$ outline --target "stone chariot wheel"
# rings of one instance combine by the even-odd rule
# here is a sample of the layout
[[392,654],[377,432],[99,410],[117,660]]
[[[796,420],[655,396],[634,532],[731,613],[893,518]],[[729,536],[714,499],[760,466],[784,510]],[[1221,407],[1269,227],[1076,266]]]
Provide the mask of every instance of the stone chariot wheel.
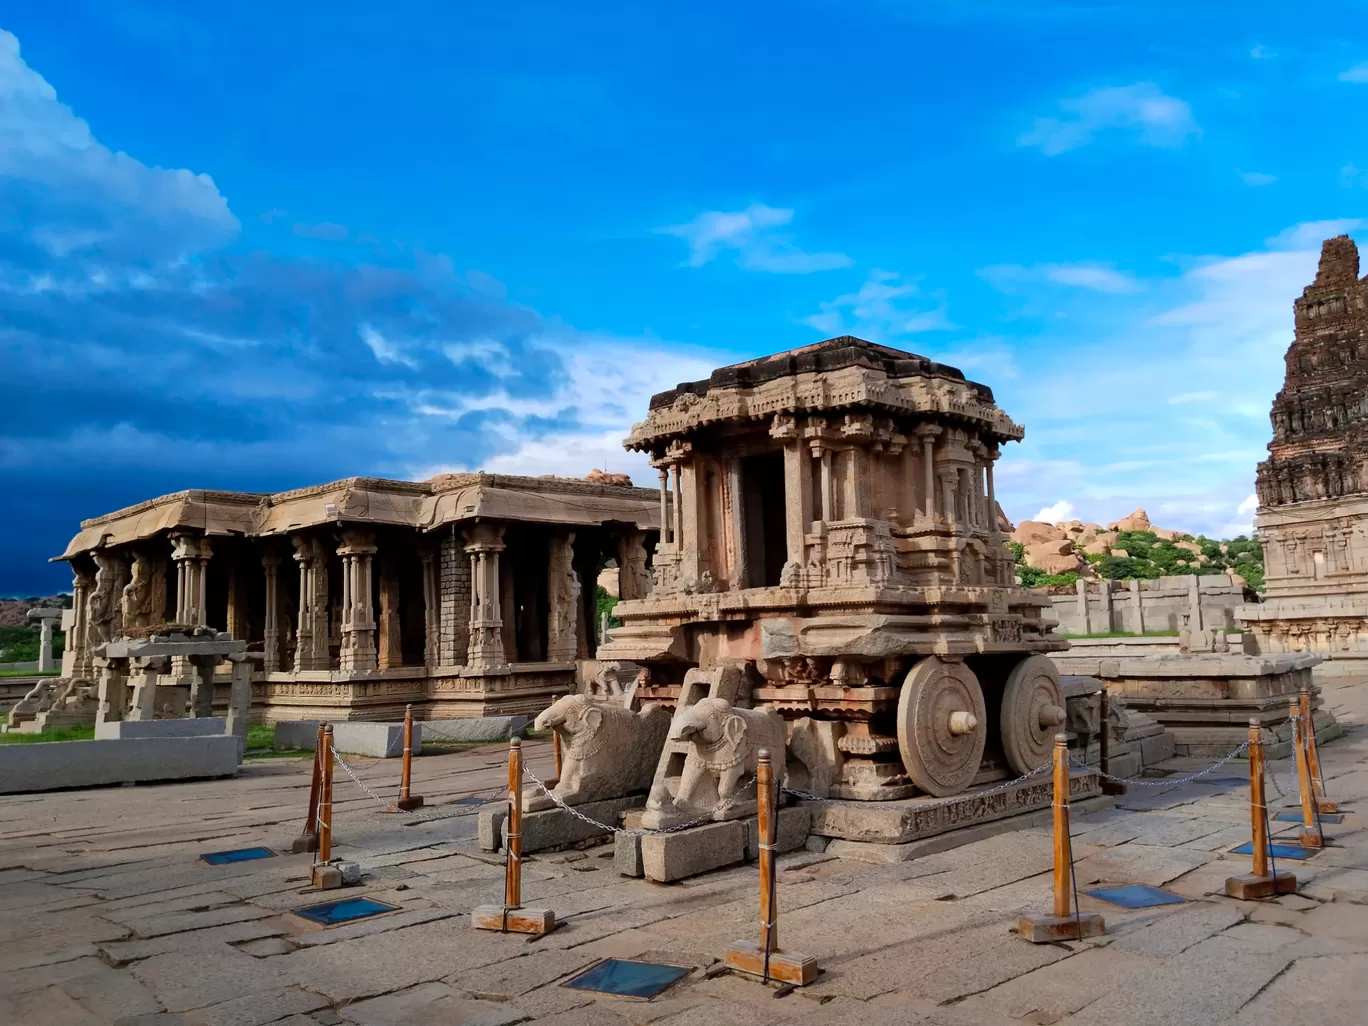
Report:
[[1051,755],[1054,736],[1065,720],[1065,709],[1058,671],[1051,659],[1042,655],[1031,655],[1018,662],[1009,673],[1004,688],[999,725],[1004,756],[1012,771],[1024,775],[1047,762]]
[[974,673],[961,662],[949,662],[935,656],[922,658],[909,672],[903,683],[899,700],[897,730],[900,753],[909,776],[919,789],[935,797],[944,797],[960,793],[970,784],[979,769],[986,741],[986,709],[982,691]]

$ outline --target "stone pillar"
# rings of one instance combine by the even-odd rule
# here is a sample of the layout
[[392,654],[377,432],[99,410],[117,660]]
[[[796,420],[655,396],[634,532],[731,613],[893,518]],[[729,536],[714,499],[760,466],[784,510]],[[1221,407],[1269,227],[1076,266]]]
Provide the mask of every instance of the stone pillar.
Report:
[[180,533],[172,535],[173,547],[172,557],[177,570],[176,623],[198,627],[206,624],[206,591],[207,565],[212,555],[211,545],[208,539],[198,535]]
[[869,459],[869,452],[857,444],[844,452],[842,480],[844,503],[844,519],[864,519],[871,515]]
[[1113,592],[1113,581],[1109,579],[1103,579],[1099,583],[1103,607],[1102,631],[1108,633],[1115,631]]
[[91,681],[94,677],[89,644],[88,604],[90,594],[94,587],[95,573],[73,565],[73,607],[63,615],[66,642],[62,662],[62,676],[77,680]]
[[226,733],[239,737],[239,759],[245,751],[251,700],[251,665],[245,652],[230,657],[232,665],[231,687],[226,722]]
[[86,604],[87,644],[91,652],[97,645],[114,639],[119,601],[121,597],[121,588],[119,582],[119,560],[109,554],[96,551],[91,554],[97,568],[94,578],[94,586],[90,591]]
[[51,618],[44,617],[40,621],[40,638],[38,658],[38,669],[40,673],[50,671],[53,667],[53,622]]
[[677,460],[673,465],[674,482],[673,487],[673,523],[671,540],[677,550],[682,546],[684,529],[683,518],[682,493],[682,466]]
[[619,591],[620,599],[631,600],[644,598],[649,594],[651,586],[650,572],[647,568],[647,555],[645,547],[645,532],[638,530],[627,530],[618,538]]
[[934,456],[935,438],[943,432],[939,426],[932,424],[922,424],[916,428],[915,434],[920,440],[923,459],[924,513],[929,520],[936,516],[936,498]]
[[749,557],[747,539],[745,500],[741,458],[737,457],[726,460],[728,503],[727,519],[729,523],[730,575],[729,579],[731,588],[735,591],[745,587],[749,578]]
[[669,503],[669,470],[667,465],[661,465],[658,470],[660,494],[660,544],[664,545],[669,543],[672,539]]
[[328,604],[328,589],[326,552],[321,544],[304,536],[296,535],[291,538],[295,551],[293,556],[299,567],[299,598],[295,666],[296,672],[329,669]]
[[96,724],[123,720],[128,712],[126,689],[125,661],[112,659],[102,656],[93,656],[93,663],[98,675],[98,705]]
[[340,669],[346,672],[370,671],[377,668],[376,624],[372,599],[372,563],[376,548],[373,532],[347,529],[343,534],[343,543],[336,551],[343,561],[342,585]]
[[437,569],[439,616],[438,666],[458,666],[466,661],[469,644],[469,627],[474,615],[474,581],[472,571],[476,558],[466,555],[463,538],[452,524],[441,537]]
[[134,721],[149,721],[155,719],[156,699],[156,689],[161,670],[160,659],[135,659],[130,662],[134,670],[131,676],[132,694],[127,719]]
[[784,450],[786,540],[787,562],[801,567],[807,563],[806,538],[814,518],[813,511],[812,478],[810,471],[810,455],[808,447],[799,439],[786,442]]
[[999,454],[998,446],[993,445],[985,447],[986,510],[986,514],[989,536],[995,539],[999,537],[999,528],[994,483],[994,464]]
[[837,515],[835,496],[835,484],[832,468],[833,454],[831,449],[824,446],[820,451],[821,520],[827,525],[835,520]]
[[1130,580],[1131,602],[1133,611],[1134,633],[1138,635],[1143,635],[1145,631],[1145,624],[1142,600],[1142,582],[1139,578]]
[[505,661],[510,664],[520,660],[517,644],[517,613],[513,557],[508,560],[499,560],[496,577],[498,583],[500,599],[501,633]]
[[[548,615],[546,661],[551,662],[573,662],[578,652],[577,630],[579,613],[573,564],[573,544],[575,536],[573,532],[553,533],[549,541],[548,578]],[[620,565],[619,576],[620,584],[625,582],[628,576],[627,567]]]
[[1189,575],[1189,627],[1195,634],[1205,629],[1201,605],[1200,584],[1200,577],[1196,575]]
[[281,662],[279,621],[278,616],[278,584],[279,556],[273,553],[268,553],[261,556],[265,583],[265,590],[263,628],[263,671],[268,674],[279,671]]
[[379,578],[379,597],[380,601],[377,664],[380,669],[396,668],[402,666],[403,660],[400,609],[400,583],[397,568],[390,559],[382,563]]
[[947,468],[940,471],[938,475],[941,487],[941,514],[946,522],[953,527],[957,523],[956,508],[958,474],[953,468]]
[[504,525],[484,522],[468,527],[465,549],[471,559],[471,610],[467,664],[471,669],[487,669],[507,665],[502,635],[500,596],[499,553],[505,548],[502,540]]
[[438,568],[438,553],[426,546],[419,550],[424,602],[424,665],[430,669],[440,665],[440,598]]
[[212,717],[212,706],[214,694],[214,671],[220,657],[216,656],[189,656],[188,660],[194,668],[194,673],[190,688],[189,715],[195,718]]
[[121,620],[123,628],[142,627],[165,622],[165,587],[164,566],[161,560],[153,557],[145,551],[135,551],[130,569],[129,582],[123,589],[120,596]]
[[1090,612],[1088,602],[1087,582],[1080,578],[1076,583],[1076,591],[1078,606],[1078,618],[1081,628],[1080,633],[1087,635],[1092,633]]

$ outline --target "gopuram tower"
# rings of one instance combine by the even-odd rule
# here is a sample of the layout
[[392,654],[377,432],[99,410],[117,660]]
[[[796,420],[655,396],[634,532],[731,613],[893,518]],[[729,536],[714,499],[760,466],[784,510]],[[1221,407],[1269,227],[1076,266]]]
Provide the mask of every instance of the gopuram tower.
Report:
[[1265,551],[1266,601],[1243,616],[1262,653],[1313,651],[1328,659],[1322,671],[1344,675],[1368,669],[1368,280],[1359,279],[1359,250],[1346,234],[1324,241],[1315,280],[1294,303],[1295,337],[1285,356],[1287,377],[1270,410],[1273,432],[1268,459],[1258,466],[1256,530]]

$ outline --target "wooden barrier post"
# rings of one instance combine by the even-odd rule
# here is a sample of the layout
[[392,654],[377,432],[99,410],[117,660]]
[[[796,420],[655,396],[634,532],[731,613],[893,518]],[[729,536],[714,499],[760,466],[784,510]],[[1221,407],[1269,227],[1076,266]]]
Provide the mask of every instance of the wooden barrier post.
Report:
[[400,797],[393,807],[397,811],[409,811],[422,807],[424,803],[423,796],[411,796],[411,769],[413,738],[413,726],[412,705],[406,705],[404,727],[404,744],[401,777]]
[[322,777],[322,756],[324,749],[324,725],[320,722],[317,731],[307,816],[303,831],[292,843],[291,850],[295,853],[314,852],[318,850],[318,816]]
[[785,952],[780,949],[777,930],[777,896],[775,890],[775,847],[779,807],[778,778],[773,772],[768,749],[758,751],[757,777],[757,813],[760,914],[759,944],[744,940],[736,942],[725,951],[723,963],[731,969],[761,978],[766,982],[772,979],[784,984],[804,986],[814,981],[820,971],[816,959],[794,952]]
[[472,927],[480,929],[540,935],[548,933],[556,927],[554,912],[548,909],[530,909],[521,907],[522,861],[521,844],[522,790],[522,756],[520,739],[514,738],[510,743],[508,771],[509,789],[505,877],[505,900],[502,906],[481,906],[474,909],[471,916]]
[[1069,757],[1066,735],[1056,734],[1054,747],[1053,802],[1054,824],[1054,906],[1052,915],[1023,916],[1018,920],[1017,935],[1036,943],[1046,943],[1067,940],[1079,940],[1105,933],[1105,923],[1102,914],[1075,908],[1072,899],[1074,882],[1073,878],[1069,815]]
[[1298,883],[1294,873],[1270,869],[1269,846],[1269,833],[1265,792],[1265,759],[1260,722],[1256,717],[1249,720],[1249,748],[1251,824],[1252,830],[1252,873],[1227,879],[1225,885],[1227,895],[1244,900],[1251,900],[1295,892]]
[[1315,731],[1312,699],[1308,685],[1302,684],[1299,695],[1299,707],[1306,734],[1308,753],[1308,762],[1316,811],[1322,814],[1338,813],[1338,804],[1326,797],[1324,779],[1319,760]]
[[311,885],[319,889],[334,889],[342,886],[342,874],[339,868],[332,864],[331,850],[332,830],[334,763],[333,729],[331,724],[324,726],[322,752],[322,776],[319,806],[319,824],[317,858],[311,871]]
[[1127,784],[1121,781],[1108,779],[1111,772],[1110,757],[1109,716],[1109,698],[1105,683],[1099,695],[1100,728],[1099,739],[1099,753],[1102,776],[1100,784],[1103,795],[1119,795],[1126,794],[1128,790]]
[[1293,723],[1293,745],[1298,777],[1303,819],[1299,840],[1303,847],[1321,848],[1324,844],[1324,838],[1319,822],[1311,780],[1308,757],[1307,738],[1299,702],[1293,701],[1289,710],[1289,717]]

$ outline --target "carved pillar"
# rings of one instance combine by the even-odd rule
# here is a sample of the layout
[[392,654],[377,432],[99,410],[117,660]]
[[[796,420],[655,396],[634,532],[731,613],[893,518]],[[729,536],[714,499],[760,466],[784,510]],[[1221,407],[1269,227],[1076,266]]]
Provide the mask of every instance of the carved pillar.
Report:
[[644,598],[649,594],[651,583],[650,573],[647,567],[647,554],[645,546],[646,533],[638,530],[625,531],[618,539],[619,587],[620,598],[627,600]]
[[809,449],[800,441],[795,439],[785,443],[784,455],[787,562],[801,567],[807,563],[805,540],[814,518],[813,511],[812,479]]
[[188,661],[195,667],[190,689],[189,712],[190,717],[200,718],[212,716],[212,707],[214,692],[214,669],[219,660],[219,656],[189,656]]
[[658,471],[660,494],[660,544],[664,545],[672,542],[672,534],[669,505],[669,470],[667,465],[661,465]]
[[232,668],[229,700],[224,733],[237,736],[239,740],[239,759],[245,750],[247,738],[251,698],[251,665],[245,653],[241,653],[230,657]]
[[135,551],[130,570],[130,580],[122,591],[120,600],[123,628],[148,626],[164,622],[166,593],[163,561],[144,551]]
[[395,668],[403,665],[400,607],[400,584],[397,568],[390,559],[382,562],[379,574],[379,593],[380,607],[379,614],[377,664],[381,669]]
[[994,464],[999,455],[999,451],[996,445],[985,446],[986,510],[989,537],[995,539],[999,538],[999,527],[994,482]]
[[[547,645],[546,658],[548,662],[570,662],[576,658],[578,647],[577,627],[579,614],[573,563],[573,544],[575,536],[574,532],[554,533],[549,542],[548,579],[548,604]],[[624,586],[629,576],[628,568],[620,562],[619,579]]]
[[737,457],[726,460],[728,502],[729,544],[731,561],[729,582],[733,590],[744,588],[749,580],[749,561],[744,488],[741,459]]
[[923,459],[923,511],[928,520],[936,516],[936,498],[934,456],[935,438],[942,433],[942,428],[933,424],[922,424],[916,428],[915,434],[920,439]]
[[854,445],[843,453],[842,465],[843,520],[866,518],[870,516],[870,494],[869,453],[862,446]]
[[86,605],[87,643],[88,649],[92,651],[97,645],[114,639],[120,590],[119,585],[119,561],[111,555],[97,551],[91,554],[97,568],[94,580],[94,587],[90,590]]
[[938,475],[941,486],[941,514],[946,522],[952,526],[956,524],[956,502],[958,475],[955,470],[947,468],[940,471]]
[[315,576],[314,547],[310,539],[297,535],[290,538],[295,549],[293,557],[299,568],[299,595],[296,633],[295,672],[316,670],[314,631],[316,617],[314,608],[315,594]]
[[279,671],[281,665],[280,636],[278,617],[278,584],[279,556],[273,553],[267,553],[262,556],[262,563],[265,582],[265,590],[263,624],[263,671],[268,674]]
[[62,663],[62,676],[78,680],[92,681],[94,675],[89,644],[88,601],[95,582],[95,572],[73,563],[73,608],[63,615],[66,640]]
[[172,534],[173,547],[172,558],[176,564],[177,572],[176,623],[194,626],[206,625],[206,589],[207,565],[213,553],[209,540],[201,536],[189,534]]
[[673,487],[673,523],[671,540],[678,550],[683,544],[682,470],[681,465],[677,460],[673,465],[674,482]]
[[917,480],[919,476],[917,465],[917,461],[921,451],[921,442],[914,437],[908,440],[901,452],[901,494],[898,502],[900,518],[905,526],[911,526],[915,518],[915,513],[919,507],[917,491]]
[[500,599],[501,633],[505,661],[510,664],[519,661],[519,654],[517,644],[517,611],[514,575],[514,558],[511,554],[509,560],[500,560],[496,576],[498,583]]
[[155,719],[156,689],[161,670],[161,659],[138,659],[130,661],[134,671],[131,675],[132,694],[127,719],[134,721],[149,721]]
[[225,629],[236,639],[245,639],[247,635],[247,619],[242,606],[245,600],[240,573],[236,564],[230,564],[228,571],[228,592]]
[[426,545],[419,549],[424,603],[424,665],[430,669],[440,664],[440,599],[438,569],[438,553]]
[[109,659],[103,656],[94,656],[93,664],[98,674],[98,706],[95,725],[123,720],[128,712],[126,689],[126,660]]
[[53,630],[53,618],[44,616],[40,621],[40,635],[38,657],[38,669],[39,673],[51,671],[53,662],[52,652]]
[[835,520],[837,515],[835,496],[835,483],[832,471],[833,452],[830,448],[823,446],[820,451],[820,481],[821,493],[822,521],[827,524]]
[[1142,599],[1142,582],[1139,578],[1130,580],[1131,600],[1134,625],[1134,634],[1143,635],[1145,631],[1145,623]]
[[465,550],[471,558],[471,611],[467,665],[475,670],[505,666],[506,662],[502,633],[500,597],[499,553],[504,549],[502,538],[505,527],[501,524],[479,523],[467,529]]
[[343,559],[341,621],[340,670],[351,672],[375,670],[377,665],[375,616],[372,601],[372,562],[376,548],[373,532],[358,530],[343,531],[343,543],[336,551]]

